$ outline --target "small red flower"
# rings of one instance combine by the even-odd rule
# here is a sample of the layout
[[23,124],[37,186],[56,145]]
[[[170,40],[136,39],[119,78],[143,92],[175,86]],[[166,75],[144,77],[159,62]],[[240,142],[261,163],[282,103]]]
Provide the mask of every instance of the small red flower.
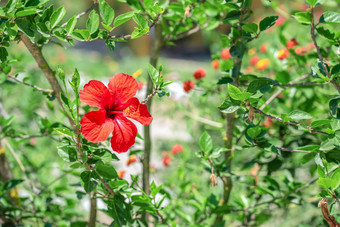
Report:
[[219,61],[216,59],[211,62],[212,67],[216,70],[219,69]]
[[198,80],[206,76],[206,71],[204,69],[200,68],[198,69],[193,73],[195,74],[193,74],[195,79]]
[[183,83],[183,87],[184,91],[188,93],[190,90],[194,89],[195,85],[196,84],[192,81],[186,81]]
[[289,57],[289,51],[286,49],[282,49],[278,51],[278,59],[281,60],[285,59]]
[[265,70],[268,66],[270,64],[270,60],[266,58],[264,59],[262,59],[256,63],[255,68],[258,70]]
[[224,60],[226,60],[232,57],[230,53],[230,49],[228,48],[224,49],[221,51],[221,58]]
[[99,110],[86,113],[82,118],[80,122],[81,126],[81,132],[87,140],[95,143],[105,141],[112,132],[111,145],[112,149],[117,152],[120,153],[126,152],[135,142],[135,138],[137,134],[137,127],[126,117],[128,117],[137,121],[144,125],[149,125],[153,119],[148,110],[146,105],[140,103],[138,99],[134,97],[138,88],[138,82],[131,76],[126,74],[120,73],[114,75],[109,81],[108,88],[101,82],[96,80],[92,80],[84,86],[84,90],[79,92],[79,96],[81,101],[86,103],[91,106],[99,108]]
[[149,166],[150,171],[151,173],[155,173],[156,171],[156,166],[155,165],[150,163]]
[[126,163],[127,166],[129,166],[129,165],[138,161],[138,159],[135,155],[131,155],[130,157],[129,155],[129,158]]
[[267,118],[267,119],[264,123],[264,127],[267,128],[271,127],[273,124],[273,119],[269,118]]
[[266,53],[267,51],[267,49],[265,45],[263,43],[260,47],[260,51],[263,53]]
[[286,43],[287,50],[288,49],[289,49],[293,48],[298,45],[298,43],[295,38],[292,38],[291,40]]
[[174,155],[178,153],[181,153],[183,150],[183,146],[179,144],[176,144],[172,147],[171,152],[173,155]]
[[164,166],[168,167],[169,166],[171,161],[171,157],[169,155],[165,155],[167,156],[163,157],[163,162]]
[[276,21],[275,24],[276,26],[280,26],[284,23],[286,19],[280,16],[279,17]]
[[255,55],[256,56],[251,57],[250,62],[250,64],[254,66],[255,64],[256,66],[256,63],[261,59],[259,57]]
[[123,178],[126,172],[125,170],[119,170],[117,173],[118,176],[121,180]]

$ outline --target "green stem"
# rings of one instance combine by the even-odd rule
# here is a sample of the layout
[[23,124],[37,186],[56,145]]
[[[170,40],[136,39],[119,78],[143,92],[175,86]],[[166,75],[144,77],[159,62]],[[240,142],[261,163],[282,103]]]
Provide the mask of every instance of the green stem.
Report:
[[[152,143],[150,131],[150,125],[146,126],[144,126],[144,146],[143,169],[143,189],[146,194],[150,194],[150,184],[149,180],[150,176],[150,171],[149,167],[150,163],[150,156],[152,147]],[[156,24],[155,27],[155,36],[153,41],[152,39],[153,47],[151,53],[150,60],[150,64],[156,68],[157,68],[157,64],[159,56],[160,50],[163,44],[162,30],[162,26],[160,24]],[[151,79],[149,75],[147,83],[147,87],[146,98],[147,98],[149,94],[153,93],[153,89],[154,89],[152,80]],[[146,104],[149,111],[151,114],[152,99],[150,99]],[[143,217],[146,222],[148,221],[148,218],[146,214],[144,214]]]

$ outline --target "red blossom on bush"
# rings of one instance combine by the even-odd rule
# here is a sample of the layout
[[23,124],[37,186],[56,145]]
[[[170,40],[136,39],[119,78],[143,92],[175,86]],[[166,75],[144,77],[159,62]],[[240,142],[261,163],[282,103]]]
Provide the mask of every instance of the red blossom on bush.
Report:
[[275,24],[276,26],[280,26],[284,23],[286,19],[284,17],[278,16],[280,17],[276,20]]
[[266,58],[264,59],[262,59],[256,63],[255,68],[258,70],[265,70],[268,66],[270,64],[270,60]]
[[261,59],[259,57],[255,55],[256,56],[251,57],[250,62],[251,65],[256,65],[256,63]]
[[267,128],[268,128],[273,125],[273,119],[269,118],[268,117],[266,121],[264,121],[264,127]]
[[219,69],[219,61],[216,59],[211,62],[212,67],[216,70]]
[[285,59],[289,57],[289,51],[286,49],[281,49],[278,51],[278,55],[277,56],[279,60],[281,60]]
[[183,83],[183,87],[184,91],[188,93],[190,90],[194,89],[195,85],[196,84],[192,81],[186,81]]
[[129,166],[129,165],[134,163],[138,161],[138,160],[137,156],[133,155],[130,155],[128,161],[127,159],[126,165]]
[[168,156],[163,157],[163,161],[162,161],[164,165],[164,166],[168,167],[169,166],[172,159],[171,156],[167,155]]
[[232,57],[230,53],[230,49],[228,48],[224,49],[221,51],[221,58],[225,60],[226,60]]
[[178,153],[181,153],[183,150],[183,146],[179,144],[176,144],[172,147],[171,152],[173,155],[174,155]]
[[293,48],[298,45],[298,43],[295,38],[292,38],[291,40],[286,43],[287,50],[288,49],[289,49]]
[[193,73],[195,74],[193,74],[195,79],[198,80],[206,76],[206,71],[204,69],[200,68],[198,69]]
[[118,176],[121,180],[123,178],[126,172],[125,170],[119,170],[117,173]]
[[266,53],[267,51],[267,49],[265,45],[263,44],[262,44],[259,49],[261,49],[259,50],[263,53]]
[[95,143],[105,141],[112,132],[111,145],[112,149],[117,152],[120,153],[126,152],[135,142],[135,138],[137,134],[137,127],[126,117],[128,117],[137,121],[144,125],[149,125],[153,119],[148,110],[146,105],[140,103],[138,99],[134,97],[138,88],[138,82],[131,76],[126,74],[120,73],[114,75],[109,81],[108,88],[101,82],[96,80],[92,80],[84,86],[84,90],[79,92],[79,96],[81,101],[86,103],[91,106],[99,108],[99,110],[86,113],[82,118],[80,122],[81,126],[81,132],[87,140]]

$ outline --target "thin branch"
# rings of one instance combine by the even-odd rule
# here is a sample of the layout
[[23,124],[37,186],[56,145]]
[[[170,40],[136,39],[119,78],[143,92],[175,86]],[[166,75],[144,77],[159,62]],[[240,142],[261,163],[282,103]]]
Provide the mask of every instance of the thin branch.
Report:
[[35,138],[48,137],[56,141],[58,141],[60,140],[56,138],[49,134],[50,133],[45,132],[44,134],[34,135],[9,135],[5,134],[4,137],[14,138],[27,139]]
[[277,149],[281,151],[290,152],[295,153],[293,152],[298,153],[311,153],[311,152],[304,150],[300,150],[288,148],[280,147],[276,147]]
[[8,140],[3,139],[3,143],[7,146],[10,152],[11,153],[18,164],[23,173],[24,173],[24,174],[26,178],[26,170],[23,164],[20,160],[19,158],[14,151],[14,150],[11,145],[6,141]]
[[[290,121],[284,121],[282,118],[273,116],[265,113],[261,110],[253,106],[249,103],[248,102],[244,102],[244,104],[250,107],[254,108],[254,110],[255,112],[260,114],[268,118],[280,121],[285,124],[296,126],[298,127],[302,125],[299,123],[294,122]],[[312,134],[319,134],[327,136],[330,134],[320,131],[314,130],[312,127],[308,126],[307,126],[309,130],[308,132]]]
[[[279,91],[278,91],[271,96],[260,108],[260,110],[262,110],[274,100],[277,96],[281,94],[284,89],[280,88]],[[306,74],[302,76],[301,76],[290,82],[285,86],[292,85],[296,82],[300,81],[307,78],[309,75],[310,74]]]
[[302,190],[308,187],[316,182],[319,178],[316,178],[314,179],[308,183],[301,187],[300,187],[295,190],[295,193],[297,193]]
[[169,36],[167,36],[166,35],[165,40],[170,41],[176,41],[191,35],[199,31],[200,30],[200,26],[198,25],[196,25],[191,29],[177,35],[176,36],[176,37],[172,39],[171,40]]
[[38,194],[38,196],[40,195],[45,191],[52,185],[64,177],[70,172],[73,170],[70,170],[63,173],[63,174],[59,176],[55,179],[42,188]]
[[152,98],[152,97],[156,95],[156,94],[159,89],[157,86],[154,91],[150,94],[140,103],[145,104]]
[[[82,12],[77,15],[76,18],[78,19],[86,14],[93,9],[95,5],[99,3],[98,2],[96,3],[95,2],[93,3],[92,4],[89,8]],[[67,22],[65,22],[65,23],[61,25],[61,27],[65,27],[67,24]]]
[[298,83],[286,84],[273,84],[273,86],[284,87],[292,87],[303,86],[318,85],[323,85],[327,83],[322,83],[315,81],[311,82]]
[[12,79],[16,81],[17,82],[22,84],[33,88],[37,90],[37,91],[44,92],[50,94],[54,93],[53,92],[53,90],[48,89],[44,89],[31,84],[27,83],[23,81],[22,81],[14,76],[10,75],[7,76],[7,77]]

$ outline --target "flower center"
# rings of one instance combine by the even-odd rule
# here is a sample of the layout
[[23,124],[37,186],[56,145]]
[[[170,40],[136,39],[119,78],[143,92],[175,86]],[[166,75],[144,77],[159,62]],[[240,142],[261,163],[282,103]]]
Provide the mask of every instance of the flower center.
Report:
[[116,110],[107,110],[106,113],[107,117],[112,118],[114,118],[116,114],[122,114],[123,112],[124,111]]

